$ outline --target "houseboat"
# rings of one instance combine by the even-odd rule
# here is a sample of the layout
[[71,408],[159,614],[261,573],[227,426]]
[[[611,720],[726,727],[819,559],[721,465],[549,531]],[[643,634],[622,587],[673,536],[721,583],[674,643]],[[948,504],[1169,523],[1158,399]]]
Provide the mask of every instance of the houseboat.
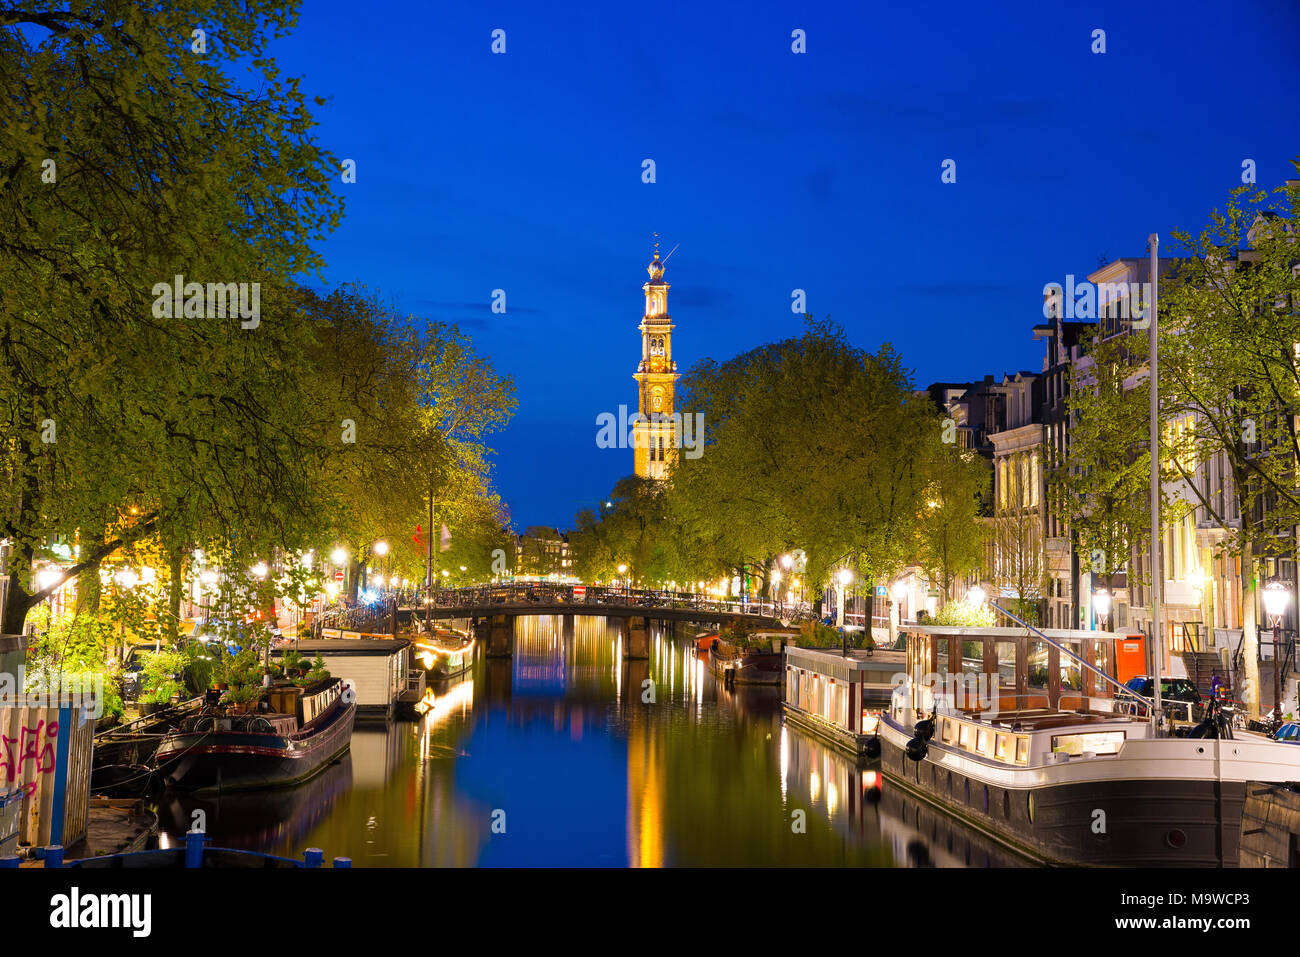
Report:
[[[372,637],[305,639],[297,643],[296,650],[308,661],[320,656],[330,675],[342,678],[350,684],[354,692],[358,719],[392,717],[403,699],[412,695],[416,701],[423,693],[422,679],[417,695],[413,689],[411,657],[412,643],[404,638]],[[271,657],[280,657],[286,649],[272,649]]]
[[875,739],[879,716],[888,708],[891,694],[905,667],[904,652],[851,650],[846,657],[840,649],[810,648],[787,645],[785,651],[785,687],[783,710],[789,723],[854,759],[874,760],[879,757],[879,741]]
[[425,669],[427,680],[438,680],[452,677],[465,673],[473,666],[475,641],[472,637],[456,630],[434,626],[432,634],[419,634],[412,636],[413,663]]
[[718,636],[708,647],[708,660],[711,671],[728,684],[746,684],[781,685],[783,678],[783,658],[785,645],[798,631],[785,631],[761,632],[752,635],[748,647],[740,647]]
[[1116,636],[1104,632],[1024,628],[970,628],[917,625],[907,629],[906,672],[878,726],[882,768],[888,780],[961,819],[1011,849],[1041,863],[1098,866],[1238,866],[1245,798],[1252,786],[1277,786],[1300,780],[1300,749],[1248,733],[1233,738],[1168,736],[1152,720],[1114,710],[1112,661]]
[[328,677],[296,694],[283,696],[283,701],[293,701],[295,713],[269,712],[229,716],[217,707],[185,720],[177,730],[168,734],[159,746],[154,759],[169,786],[194,791],[240,791],[289,786],[313,777],[349,748],[356,711],[355,694],[347,681]]

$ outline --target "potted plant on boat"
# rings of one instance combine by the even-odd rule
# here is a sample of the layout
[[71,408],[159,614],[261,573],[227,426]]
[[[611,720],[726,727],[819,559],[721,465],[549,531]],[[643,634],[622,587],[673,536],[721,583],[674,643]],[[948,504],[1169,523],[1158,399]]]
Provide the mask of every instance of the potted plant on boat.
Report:
[[180,678],[184,671],[186,663],[185,655],[173,649],[162,649],[148,655],[141,673],[141,684],[146,693],[140,698],[142,713],[147,715],[155,713],[165,707],[182,689]]
[[323,658],[318,654],[313,662],[309,666],[305,661],[303,665],[306,669],[294,683],[300,687],[308,687],[331,677],[330,673],[326,667]]
[[265,690],[259,683],[245,683],[227,693],[227,698],[232,704],[231,713],[240,714],[248,713],[254,710],[256,704],[263,696]]

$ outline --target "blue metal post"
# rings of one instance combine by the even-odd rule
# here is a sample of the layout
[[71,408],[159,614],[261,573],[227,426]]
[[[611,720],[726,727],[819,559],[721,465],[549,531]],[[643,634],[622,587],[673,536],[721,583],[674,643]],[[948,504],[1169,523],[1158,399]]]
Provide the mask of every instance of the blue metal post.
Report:
[[309,848],[304,852],[305,866],[308,868],[320,868],[323,863],[323,850],[316,848]]
[[15,869],[19,868],[20,858],[14,854],[8,856],[0,857],[0,869]]
[[44,861],[45,868],[63,868],[64,848],[60,845],[53,845],[45,848]]
[[190,869],[198,869],[203,867],[205,836],[203,831],[194,830],[185,834],[185,868]]
[[338,868],[346,868],[350,869],[352,866],[352,859],[345,857],[336,857],[333,861],[333,867]]

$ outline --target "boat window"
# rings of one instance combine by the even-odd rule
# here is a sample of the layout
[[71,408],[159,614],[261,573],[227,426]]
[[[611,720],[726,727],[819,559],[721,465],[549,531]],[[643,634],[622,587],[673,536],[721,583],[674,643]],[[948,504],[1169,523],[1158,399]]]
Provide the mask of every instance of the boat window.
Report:
[[[1062,691],[1082,691],[1082,669],[1078,662],[1064,654],[1060,654],[1061,685]],[[1061,641],[1062,646],[1075,655],[1082,657],[1081,652],[1081,643],[1077,641]]]
[[[1094,666],[1104,673],[1113,676],[1113,672],[1110,666],[1110,640],[1098,640],[1093,642],[1094,652]],[[1095,694],[1100,697],[1113,697],[1114,687],[1102,679],[1094,676]]]
[[1052,752],[1062,752],[1077,756],[1087,752],[1098,754],[1116,754],[1122,746],[1125,738],[1125,731],[1109,731],[1107,732],[1093,732],[1065,735],[1053,735],[1052,740]]
[[970,745],[970,733],[971,729],[969,725],[963,724],[959,724],[959,746],[964,749],[969,749]]
[[982,728],[978,730],[977,737],[976,751],[983,755],[987,755],[988,751],[988,731]]
[[1028,687],[1046,692],[1048,686],[1048,644],[1040,639],[1029,639],[1028,644]]
[[1017,764],[1027,764],[1029,752],[1029,738],[1026,736],[1018,736],[1016,740],[1016,754],[1015,759]]
[[947,718],[941,719],[941,739],[943,743],[948,744],[952,743],[954,736],[954,728],[955,722]]
[[1000,760],[1008,760],[1008,736],[1003,734],[997,734],[994,757]]
[[1014,689],[1016,685],[1016,650],[1017,646],[1015,642],[995,642],[995,648],[998,665],[999,686],[1003,689]]

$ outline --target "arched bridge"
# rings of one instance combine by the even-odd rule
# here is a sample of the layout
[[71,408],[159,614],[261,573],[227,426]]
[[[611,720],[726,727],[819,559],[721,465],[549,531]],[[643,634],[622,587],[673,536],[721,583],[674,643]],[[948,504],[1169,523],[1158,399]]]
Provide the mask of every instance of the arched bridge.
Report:
[[590,586],[538,583],[498,585],[436,590],[430,600],[421,592],[394,595],[375,605],[364,605],[323,618],[322,627],[382,633],[413,631],[419,627],[415,619],[470,619],[479,637],[486,640],[487,655],[501,658],[513,654],[514,619],[523,616],[563,615],[567,631],[574,616],[597,616],[611,619],[621,631],[624,658],[648,658],[651,621],[681,621],[720,625],[742,622],[759,629],[782,629],[795,612],[793,608],[753,601],[719,600],[700,595]]

